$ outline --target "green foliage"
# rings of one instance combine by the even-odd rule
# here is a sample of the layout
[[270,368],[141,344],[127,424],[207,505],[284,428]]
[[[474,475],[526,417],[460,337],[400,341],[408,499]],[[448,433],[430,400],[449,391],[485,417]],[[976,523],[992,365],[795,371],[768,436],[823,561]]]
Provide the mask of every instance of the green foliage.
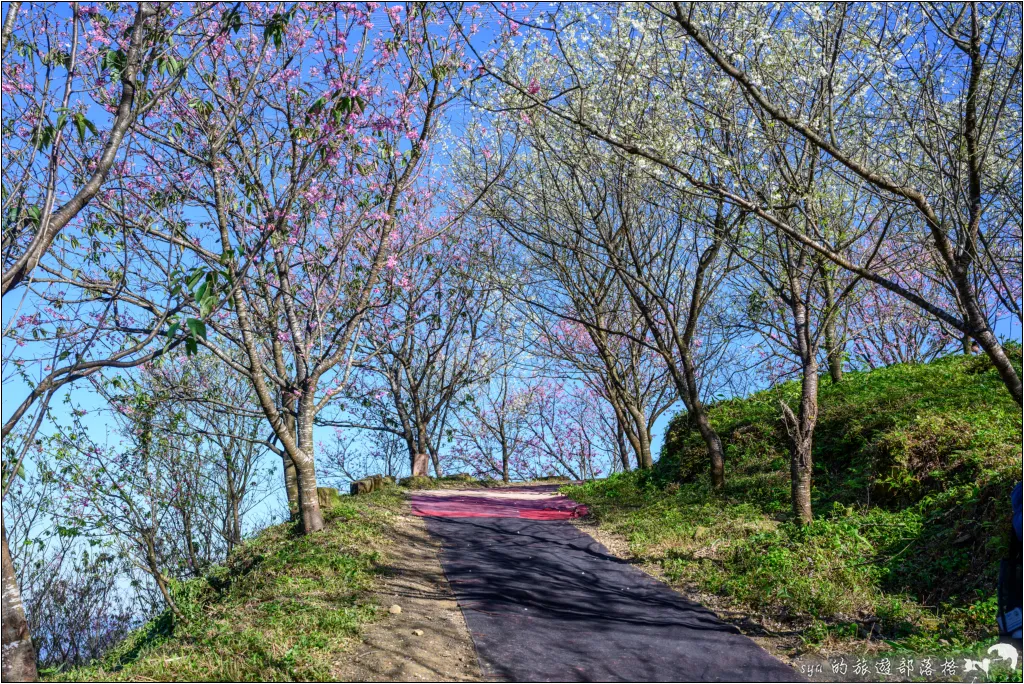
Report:
[[[1021,473],[1021,414],[986,357],[955,355],[924,365],[899,365],[864,373],[849,373],[841,384],[822,383],[814,453],[814,523],[804,527],[792,523],[789,500],[788,445],[777,405],[781,398],[795,408],[800,387],[792,382],[745,398],[719,402],[710,408],[710,417],[726,445],[727,485],[720,493],[709,488],[704,444],[683,413],[672,420],[659,462],[652,471],[623,474],[567,490],[590,507],[599,522],[626,536],[637,556],[660,564],[670,580],[719,594],[743,608],[802,623],[806,643],[882,636],[897,649],[973,648],[996,637],[994,596],[999,562],[1009,544],[1009,492]],[[1020,365],[1020,346],[1009,346],[1011,357]]]
[[234,552],[226,565],[214,568],[206,577],[172,585],[172,595],[184,618],[175,620],[168,610],[149,621],[98,662],[65,672],[43,673],[50,681],[105,680],[280,681],[284,680],[333,680],[332,665],[338,654],[351,646],[361,624],[375,619],[375,607],[364,598],[374,579],[379,562],[378,551],[390,517],[403,500],[399,489],[390,486],[364,497],[345,497],[325,512],[326,531],[310,536],[300,536],[292,523],[269,528]]

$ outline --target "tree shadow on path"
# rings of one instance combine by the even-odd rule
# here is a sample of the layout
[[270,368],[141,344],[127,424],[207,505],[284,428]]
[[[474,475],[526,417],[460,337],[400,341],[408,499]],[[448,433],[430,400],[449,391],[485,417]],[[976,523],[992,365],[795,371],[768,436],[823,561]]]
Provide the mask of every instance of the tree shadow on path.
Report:
[[443,541],[442,565],[465,615],[486,674],[503,679],[528,681],[798,681],[797,672],[774,658],[713,613],[607,551],[601,544],[568,522],[499,518],[426,518],[429,531]]

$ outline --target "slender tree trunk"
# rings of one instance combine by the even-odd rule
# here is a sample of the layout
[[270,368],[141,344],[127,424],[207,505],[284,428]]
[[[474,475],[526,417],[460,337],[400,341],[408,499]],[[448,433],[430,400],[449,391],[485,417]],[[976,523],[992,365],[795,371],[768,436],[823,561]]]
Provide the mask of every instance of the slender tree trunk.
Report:
[[684,387],[687,409],[691,417],[708,449],[710,465],[710,475],[713,488],[719,489],[725,486],[724,449],[720,438],[717,432],[711,424],[704,406],[700,398],[696,380],[696,374],[689,354],[683,354],[682,359],[686,382]]
[[509,455],[507,446],[503,441],[502,446],[502,480],[506,483],[510,482],[509,469]]
[[[828,348],[827,356],[828,366],[828,371],[833,384],[837,384],[843,381],[843,350],[841,346],[837,346],[828,329],[826,329],[825,336],[825,341]],[[833,327],[830,323],[829,327]]]
[[232,508],[231,512],[233,528],[232,533],[232,537],[233,545],[237,545],[241,543],[241,530],[240,521],[239,498],[236,493],[232,498],[231,504]]
[[194,577],[199,577],[202,573],[201,566],[195,552],[195,546],[193,543],[193,537],[191,515],[183,506],[180,510],[182,520],[184,540],[186,545],[188,560]]
[[684,402],[689,418],[697,429],[708,450],[712,486],[716,489],[722,488],[725,484],[724,451],[721,439],[711,424],[704,406],[694,392],[690,392],[686,386],[679,386],[677,381],[677,390]]
[[295,463],[285,450],[282,454],[286,494],[290,517],[293,521],[298,519],[299,509],[299,490],[297,473]]
[[621,421],[617,421],[616,437],[620,460],[624,472],[628,472],[631,470],[631,466],[628,453],[626,446],[625,431],[623,428]]
[[724,450],[720,437],[711,425],[710,421],[702,404],[698,404],[698,408],[693,414],[693,418],[709,452],[711,481],[714,488],[719,489],[725,485]]
[[[623,276],[623,282],[629,289],[631,297],[645,320],[657,343],[657,349],[665,361],[680,399],[696,425],[708,450],[712,485],[716,490],[725,486],[724,450],[720,437],[709,421],[699,393],[695,367],[690,347],[699,312],[701,296],[711,296],[712,290],[705,291],[698,285],[691,294],[691,302],[687,329],[683,335],[673,326],[671,340],[666,340],[658,325],[658,317],[654,315],[644,297],[629,285],[631,275]],[[698,282],[703,283],[703,274],[714,260],[721,242],[717,246],[710,248],[701,257],[701,264],[696,277]],[[628,272],[617,257],[614,247],[607,251],[615,263],[617,273]],[[681,364],[675,362],[673,350],[679,353]],[[665,306],[662,311],[668,312]]]
[[814,354],[809,354],[803,361],[800,405],[796,417],[784,401],[780,401],[787,432],[791,441],[791,492],[793,513],[796,519],[802,524],[810,523],[813,519],[811,496],[813,465],[812,448],[818,410],[818,365]]
[[842,339],[837,339],[836,328],[837,311],[833,309],[835,304],[831,276],[827,271],[823,276],[823,285],[825,300],[824,304],[827,315],[824,325],[824,340],[829,374],[833,385],[841,382],[843,378],[843,371],[844,343]]
[[795,518],[802,524],[809,524],[813,519],[811,500],[812,470],[809,446],[802,441],[800,445],[795,446],[791,460],[791,488],[792,506]]
[[299,498],[300,519],[303,532],[308,534],[320,531],[325,527],[317,496],[317,481],[312,454],[303,454],[301,458],[295,460]]
[[2,638],[2,680],[6,682],[34,681],[38,679],[34,649],[9,549],[5,525],[1,524],[2,528]]
[[[282,460],[284,480],[290,519],[296,521],[299,515],[299,495],[297,475],[294,463],[286,448],[282,448]],[[285,411],[283,421],[287,430],[298,439],[295,416],[291,413],[294,409],[294,401],[291,406],[284,405]]]
[[708,450],[712,486],[717,490],[725,485],[724,451],[721,439],[711,424],[697,388],[692,361],[686,354],[682,354],[683,376],[669,359],[668,367],[679,397],[683,402],[689,419],[697,429]]
[[225,458],[226,467],[225,470],[225,492],[226,496],[224,514],[224,536],[227,544],[226,557],[230,555],[234,545],[234,521],[232,515],[235,495],[231,464],[229,460]]
[[157,557],[155,544],[152,534],[147,534],[144,541],[145,545],[147,563],[149,571],[155,582],[168,607],[176,618],[180,619],[183,617],[172,596],[165,576],[162,572]]
[[238,486],[229,463],[226,473],[227,512],[225,525],[227,529],[228,545],[227,553],[230,554],[234,547],[241,542],[239,501],[240,497]]
[[974,336],[976,340],[992,362],[998,373],[1018,406],[1022,406],[1022,382],[1004,349],[986,323],[983,328]]
[[933,229],[940,249],[940,253],[949,267],[965,317],[965,327],[989,357],[1017,405],[1022,406],[1022,383],[1014,367],[989,326],[989,321],[983,313],[977,291],[969,277],[970,264],[977,258],[977,242],[981,227],[983,207],[982,174],[982,161],[983,157],[981,124],[978,119],[979,91],[985,59],[981,45],[981,24],[978,19],[978,7],[974,3],[970,7],[971,40],[966,50],[971,60],[971,69],[964,109],[964,137],[967,150],[968,182],[967,186],[970,203],[970,220],[965,232],[970,237],[961,256],[956,256],[941,231]]
[[[1004,349],[990,328],[987,318],[982,313],[975,290],[964,273],[954,272],[953,278],[965,315],[964,325],[968,328],[970,337],[975,340],[991,361],[1000,377],[1018,406],[1022,406],[1022,385],[1021,380]],[[972,350],[966,335],[964,341],[964,352],[969,355]]]

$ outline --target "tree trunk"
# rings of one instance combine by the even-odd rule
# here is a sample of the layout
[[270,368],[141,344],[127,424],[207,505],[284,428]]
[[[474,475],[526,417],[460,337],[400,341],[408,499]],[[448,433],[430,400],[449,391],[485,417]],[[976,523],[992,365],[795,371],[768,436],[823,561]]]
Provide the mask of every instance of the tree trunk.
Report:
[[239,504],[239,497],[237,496],[233,496],[231,504],[232,508],[231,513],[233,530],[232,528],[232,539],[233,545],[237,545],[241,543],[242,539],[241,532],[241,526]]
[[653,466],[653,459],[651,449],[651,438],[647,428],[647,424],[646,417],[638,410],[631,409],[630,414],[634,421],[639,446],[638,459],[638,463],[642,463],[642,468],[649,469]]
[[155,582],[168,607],[176,618],[180,619],[183,617],[172,596],[165,576],[160,569],[160,564],[157,557],[155,543],[152,532],[145,534],[144,539],[147,563],[149,571]]
[[718,489],[723,488],[725,483],[724,460],[724,451],[722,443],[717,433],[711,425],[706,412],[702,404],[698,403],[695,411],[691,411],[693,418],[702,437],[708,449],[710,464],[710,474],[713,488]]
[[502,481],[506,483],[510,482],[509,471],[509,456],[507,447],[503,442],[502,447]]
[[[829,345],[829,350],[827,356],[829,374],[833,384],[837,384],[843,381],[843,351],[841,347],[834,347]],[[828,335],[826,334],[826,344],[829,344]]]
[[620,400],[622,407],[615,410],[618,421],[635,454],[638,469],[648,469],[652,467],[653,461],[651,450],[651,440],[647,425],[646,417],[641,409],[637,405],[633,398],[623,394]]
[[427,454],[430,458],[437,478],[441,478],[443,474],[440,465],[440,461],[435,449],[431,447],[429,438],[426,432],[425,426],[421,424],[417,427],[417,434],[418,448],[420,453]]
[[[687,410],[689,418],[697,428],[708,450],[712,485],[716,489],[722,488],[725,484],[724,461],[724,452],[721,440],[711,424],[697,391],[690,381],[693,376],[692,372],[686,372],[687,382],[681,383],[676,377],[677,391]],[[684,369],[688,369],[688,364],[684,361]]]
[[[226,489],[227,499],[226,504],[227,508],[225,525],[227,540],[227,555],[229,555],[235,546],[241,542],[240,518],[240,512],[239,508],[241,495],[230,462],[226,459],[228,466],[226,470]],[[241,486],[245,488],[245,482]]]
[[[629,444],[631,449],[635,455],[638,469],[643,469],[647,466],[644,456],[642,444],[635,428],[635,422],[631,412],[627,407],[623,406],[624,402],[614,394],[609,392],[610,396],[614,398],[611,402],[620,434],[620,438],[624,438]],[[623,460],[625,470],[629,471],[628,462],[628,456],[624,455]]]
[[182,520],[184,541],[186,546],[188,561],[191,570],[194,577],[200,577],[202,574],[201,564],[196,555],[195,548],[193,541],[193,535],[191,515],[184,506],[179,509]]
[[299,498],[299,517],[304,535],[320,531],[325,527],[317,495],[317,482],[312,455],[303,454],[300,458],[295,459],[295,463]]
[[710,465],[710,475],[713,488],[720,489],[725,485],[724,451],[721,439],[711,424],[704,406],[700,398],[693,361],[688,350],[680,355],[685,376],[685,383],[683,387],[678,388],[690,415],[708,449]]
[[826,318],[824,324],[824,338],[829,374],[833,384],[839,384],[843,378],[844,341],[836,338],[836,319],[838,312],[834,298],[831,276],[822,263],[822,267],[825,272],[823,276],[823,287],[825,299],[825,310]]
[[795,417],[786,403],[780,400],[786,429],[791,441],[791,492],[793,513],[797,521],[802,524],[810,523],[813,519],[811,496],[813,465],[812,447],[818,409],[817,401],[818,387],[818,366],[813,354],[804,361],[799,415]]
[[1,522],[2,530],[2,670],[2,680],[6,682],[34,681],[38,679],[34,650],[8,545],[5,526]]
[[439,457],[436,451],[431,450],[429,453],[433,464],[436,477],[439,478],[443,477],[443,473],[441,468],[440,463]]
[[965,327],[989,357],[1017,405],[1022,406],[1022,383],[1014,367],[990,328],[989,321],[983,313],[975,286],[969,278],[970,264],[976,259],[977,241],[982,220],[983,205],[982,172],[981,125],[978,120],[979,90],[985,58],[981,46],[981,31],[977,15],[977,5],[971,5],[971,39],[967,51],[971,59],[971,69],[964,109],[964,139],[967,147],[968,177],[967,189],[970,202],[970,220],[965,234],[971,236],[959,258],[955,255],[948,240],[939,228],[937,221],[931,221],[933,234],[940,253],[949,268],[965,318]]
[[828,371],[833,384],[837,384],[841,382],[843,378],[843,345],[835,338],[835,323],[834,316],[829,316],[824,328],[824,337],[828,366]]
[[625,431],[623,428],[621,421],[617,421],[616,439],[621,463],[624,472],[628,472],[631,470],[631,466],[628,453],[626,446]]
[[812,466],[809,444],[803,442],[798,446],[794,446],[793,454],[791,460],[791,486],[792,506],[795,518],[802,524],[809,524],[813,519],[811,500]]
[[[986,318],[982,313],[975,293],[966,277],[962,274],[954,274],[954,280],[957,286],[959,296],[965,312],[965,326],[969,328],[971,336],[988,356],[1004,384],[1017,404],[1022,406],[1022,385],[1021,380],[1001,345],[991,329]],[[970,354],[972,350],[965,337],[965,353]]]
[[1022,383],[1016,371],[1001,345],[985,323],[985,328],[975,335],[975,339],[986,353],[1018,406],[1022,406]]
[[9,37],[13,33],[13,29],[21,3],[22,2],[10,2],[6,4],[7,10],[3,21],[2,30],[0,33],[0,55],[5,55]]
[[295,464],[286,451],[282,455],[284,472],[285,486],[290,517],[293,521],[298,518],[299,510],[299,491],[297,473]]
[[[284,480],[290,519],[296,521],[299,515],[299,497],[297,475],[294,463],[286,448],[282,448],[282,460]],[[298,438],[296,427],[296,420],[290,411],[294,411],[294,402],[290,400],[289,405],[284,405],[285,410],[283,420],[287,430]]]
[[318,500],[313,437],[313,404],[302,400],[298,420],[298,442],[299,450],[292,458],[295,467],[298,490],[300,516],[303,533],[307,535],[324,529],[324,523]]

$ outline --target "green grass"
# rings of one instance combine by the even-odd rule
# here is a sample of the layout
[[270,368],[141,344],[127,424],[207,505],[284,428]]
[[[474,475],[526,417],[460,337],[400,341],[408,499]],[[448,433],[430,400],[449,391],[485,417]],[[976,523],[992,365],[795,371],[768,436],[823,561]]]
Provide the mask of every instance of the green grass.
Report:
[[[926,365],[897,365],[867,373],[851,373],[837,386],[823,378],[814,451],[814,523],[804,528],[793,523],[790,511],[787,438],[780,420],[779,399],[797,407],[799,384],[789,383],[744,398],[719,402],[709,412],[726,445],[727,486],[718,493],[709,488],[703,444],[683,413],[672,420],[659,462],[651,472],[624,474],[566,490],[588,505],[600,524],[626,536],[635,555],[661,565],[669,580],[719,595],[735,607],[798,626],[806,645],[884,640],[897,649],[924,651],[972,650],[994,641],[998,563],[1010,544],[1009,492],[1021,475],[1021,413],[985,357],[951,356]],[[1020,346],[1011,349],[1020,366]]]
[[333,679],[332,664],[351,644],[361,625],[375,618],[375,607],[362,598],[374,580],[379,557],[375,548],[386,542],[388,519],[404,499],[400,489],[391,487],[361,497],[343,497],[340,504],[325,512],[326,531],[309,537],[299,536],[292,524],[272,526],[234,552],[227,563],[204,577],[175,586],[175,599],[186,619],[175,621],[165,612],[134,632],[100,662],[63,672],[42,673],[49,681],[114,680],[288,681]]

